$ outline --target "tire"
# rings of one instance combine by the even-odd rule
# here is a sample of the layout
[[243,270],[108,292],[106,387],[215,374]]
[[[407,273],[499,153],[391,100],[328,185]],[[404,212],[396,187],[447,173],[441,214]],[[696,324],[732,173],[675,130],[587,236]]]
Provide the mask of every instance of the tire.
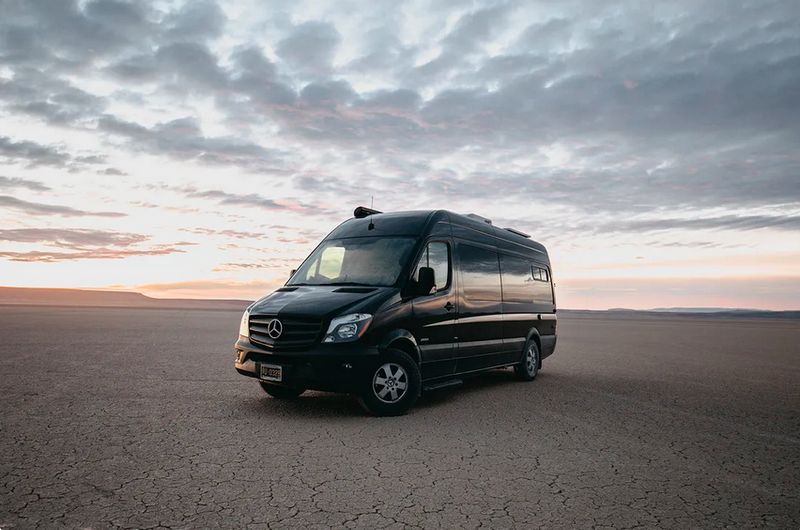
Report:
[[531,381],[535,379],[539,369],[540,362],[540,354],[539,349],[535,341],[531,339],[526,344],[526,346],[523,352],[523,357],[521,362],[514,366],[514,371],[517,378],[523,381]]
[[420,394],[421,382],[421,375],[418,365],[409,355],[402,351],[394,349],[387,349],[369,368],[365,373],[361,391],[359,397],[359,403],[369,413],[376,416],[396,416],[404,414],[415,404]]
[[295,399],[305,392],[305,389],[301,388],[286,387],[284,386],[276,385],[264,382],[259,382],[262,389],[271,396],[276,399]]

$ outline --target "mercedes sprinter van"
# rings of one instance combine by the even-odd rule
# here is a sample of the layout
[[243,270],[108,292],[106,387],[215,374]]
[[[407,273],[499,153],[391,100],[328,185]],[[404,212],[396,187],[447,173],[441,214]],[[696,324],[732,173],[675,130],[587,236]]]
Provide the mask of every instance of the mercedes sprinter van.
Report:
[[495,368],[512,367],[519,380],[533,381],[544,359],[553,353],[556,345],[556,310],[550,261],[545,247],[518,230],[495,227],[489,219],[440,210],[384,213],[359,206],[352,217],[330,232],[292,275],[286,285],[249,306],[242,317],[236,348],[235,368],[240,374],[257,379],[265,392],[277,398],[295,398],[307,389],[353,393],[368,412],[377,415],[398,415],[407,411],[424,391],[460,383],[464,376]]

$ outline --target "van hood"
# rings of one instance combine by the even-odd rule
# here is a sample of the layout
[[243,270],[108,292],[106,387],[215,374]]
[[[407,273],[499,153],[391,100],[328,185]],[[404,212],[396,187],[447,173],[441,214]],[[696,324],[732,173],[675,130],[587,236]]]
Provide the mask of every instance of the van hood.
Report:
[[397,288],[389,287],[313,286],[287,286],[272,293],[254,303],[250,308],[250,314],[255,315],[268,315],[302,317],[316,317],[324,319],[339,315],[348,311],[374,313],[381,304],[397,292]]

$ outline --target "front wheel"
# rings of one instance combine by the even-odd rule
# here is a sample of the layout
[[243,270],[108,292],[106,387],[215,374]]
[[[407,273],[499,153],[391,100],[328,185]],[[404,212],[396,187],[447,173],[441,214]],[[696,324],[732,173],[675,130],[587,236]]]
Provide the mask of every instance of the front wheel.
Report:
[[524,381],[530,381],[536,378],[538,371],[540,359],[538,346],[535,341],[529,339],[524,352],[522,362],[519,364],[514,366],[514,371],[517,378]]
[[262,389],[268,394],[274,398],[279,399],[293,399],[298,397],[305,392],[305,389],[301,388],[286,387],[263,382],[259,382]]
[[389,349],[371,366],[367,373],[368,380],[364,381],[359,397],[360,404],[367,412],[376,416],[395,416],[403,414],[414,405],[420,395],[421,376],[418,364],[404,351]]

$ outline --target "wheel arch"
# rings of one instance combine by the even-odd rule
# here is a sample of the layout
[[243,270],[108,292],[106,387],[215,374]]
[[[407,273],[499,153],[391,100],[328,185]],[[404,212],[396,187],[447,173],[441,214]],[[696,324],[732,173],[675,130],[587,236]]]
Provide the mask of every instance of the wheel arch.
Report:
[[390,332],[384,336],[378,346],[378,350],[382,352],[389,348],[398,349],[405,352],[415,360],[417,364],[421,364],[421,355],[419,347],[415,338],[408,330],[402,329],[398,329]]
[[[542,346],[541,337],[537,328],[533,327],[528,333],[526,339],[526,346],[529,341],[533,340],[536,344],[539,351],[538,360],[538,364],[537,368],[541,369],[542,365]],[[524,349],[523,354],[524,356]]]

